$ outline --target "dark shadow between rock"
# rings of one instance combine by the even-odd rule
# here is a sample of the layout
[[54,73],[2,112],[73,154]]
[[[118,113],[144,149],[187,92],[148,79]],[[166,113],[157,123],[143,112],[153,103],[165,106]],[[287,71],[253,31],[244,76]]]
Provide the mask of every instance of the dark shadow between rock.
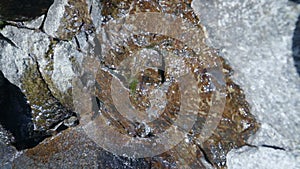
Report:
[[1,0],[0,3],[0,20],[19,21],[25,21],[30,20],[47,13],[48,9],[52,4],[55,0]]
[[296,3],[300,3],[300,0],[289,0],[292,2]]
[[[294,32],[292,42],[292,47],[294,62],[294,64],[297,70],[298,75],[300,76],[300,16],[299,14],[298,18]],[[300,0],[290,0],[290,1],[300,4]]]
[[5,77],[1,70],[0,73],[0,123],[3,127],[5,129],[14,137],[11,144],[15,146],[19,150],[30,148],[35,146],[46,137],[38,135],[34,132],[34,126],[32,121],[31,110],[30,106],[27,102],[27,100],[25,96],[22,92],[18,87],[11,83]]

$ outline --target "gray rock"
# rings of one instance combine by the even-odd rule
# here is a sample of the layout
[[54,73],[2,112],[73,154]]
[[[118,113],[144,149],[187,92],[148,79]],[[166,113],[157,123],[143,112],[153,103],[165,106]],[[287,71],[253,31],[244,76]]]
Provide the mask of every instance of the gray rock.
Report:
[[[23,90],[27,98],[34,98],[33,94],[39,91],[43,91],[42,97],[46,96],[52,99],[45,104],[45,106],[53,104],[53,107],[57,106],[64,110],[63,113],[68,112],[66,116],[60,112],[52,112],[52,116],[59,117],[59,119],[49,119],[49,114],[51,117],[51,112],[47,111],[41,107],[35,107],[41,105],[30,105],[40,112],[35,113],[33,119],[35,127],[40,116],[44,116],[43,120],[48,117],[48,120],[39,122],[41,124],[46,124],[46,126],[39,125],[40,129],[47,130],[53,125],[61,120],[60,117],[68,117],[72,112],[62,107],[62,106],[58,101],[62,103],[70,109],[72,105],[71,81],[75,74],[73,70],[73,66],[76,61],[77,64],[77,58],[85,56],[79,52],[75,40],[68,42],[60,41],[56,41],[38,29],[42,23],[44,17],[41,17],[29,22],[26,22],[22,28],[18,28],[17,25],[7,26],[4,29],[0,30],[1,35],[7,39],[5,40],[2,38],[0,42],[0,69],[8,80]],[[46,83],[43,89],[37,88],[33,88],[26,83],[33,80],[36,74],[40,74],[39,82]],[[34,77],[28,73],[33,64],[38,69],[38,72],[30,72],[35,73]],[[30,90],[35,90],[29,94],[25,89]],[[4,135],[2,140],[7,142],[6,136]],[[24,79],[26,73],[28,79]],[[47,101],[42,99],[40,102]],[[41,131],[43,132],[48,133],[48,131]],[[35,100],[34,103],[38,103]],[[41,96],[36,96],[37,98]]]
[[[21,87],[21,82],[20,80],[25,70],[29,63],[32,63],[32,59],[36,59],[38,63],[42,75],[49,84],[49,87],[53,94],[58,93],[56,96],[61,98],[61,95],[66,94],[71,87],[71,81],[75,74],[73,70],[73,66],[82,61],[82,58],[85,54],[81,52],[77,49],[77,45],[75,39],[68,42],[63,41],[55,42],[46,34],[40,31],[31,30],[25,28],[21,29],[13,26],[7,26],[2,30],[0,31],[6,38],[10,39],[13,45],[4,41],[0,41],[2,44],[0,50],[1,55],[0,58],[0,70],[2,70],[5,76],[13,83],[20,87]],[[77,36],[80,38],[83,50],[84,51],[88,50],[85,44],[84,47],[85,35],[81,34]],[[31,22],[39,22],[40,18]]]
[[101,26],[102,22],[102,17],[99,13],[101,10],[101,3],[100,5],[99,0],[87,0],[88,5],[91,10],[90,12],[92,21],[96,29],[96,33],[100,33]]
[[[64,100],[60,100],[64,103],[67,102],[65,99],[72,99],[72,80],[81,73],[81,69],[83,61],[86,56],[92,55],[93,51],[93,41],[95,34],[86,35],[83,31],[77,35],[70,41],[61,41],[54,45],[52,58],[53,70],[50,72],[44,71],[45,74],[49,75],[54,87],[52,88],[50,85],[50,90],[54,93],[61,93],[56,97]],[[65,104],[71,105],[73,100],[69,100],[69,103]],[[43,73],[43,68],[42,71]]]
[[8,168],[12,168],[12,162],[15,156],[16,157],[18,155],[16,149],[14,147],[10,146],[7,145],[0,141],[0,168],[4,168],[4,169]]
[[1,124],[0,126],[0,142],[4,143],[5,144],[10,144],[14,138],[11,134],[12,133],[9,133],[6,129],[5,130]]
[[298,169],[300,166],[299,160],[300,160],[299,156],[299,152],[289,151],[280,150],[276,150],[271,148],[262,147],[254,148],[244,147],[237,150],[233,150],[227,155],[228,159],[228,164],[229,168],[235,169],[239,169],[241,168],[245,169],[262,168],[267,169],[265,168],[280,169],[286,168],[291,169]]
[[[257,118],[262,125],[258,133],[249,140],[249,143],[259,147],[260,148],[244,148],[243,150],[232,151],[228,156],[228,168],[290,168],[297,163],[300,163],[298,156],[299,156],[300,125],[300,79],[295,69],[292,57],[291,44],[296,21],[300,11],[300,7],[284,0],[272,1],[265,0],[261,1],[223,1],[219,0],[215,1],[195,0],[192,5],[200,19],[206,28],[211,46],[221,49],[223,55],[232,66],[235,71],[234,80],[244,89],[247,99],[252,107],[252,112]],[[262,145],[270,145],[280,147],[292,152],[274,150],[267,148],[261,148]],[[279,161],[283,163],[279,165],[276,161]]]
[[76,62],[76,57],[82,56],[82,54],[77,50],[76,49],[76,44],[75,44],[71,42],[64,42],[62,41],[56,45],[53,51],[53,72],[51,78],[55,81],[53,81],[58,90],[62,92],[65,92],[72,87],[72,79],[75,75],[72,68],[72,58],[74,58]]
[[47,14],[48,16],[45,21],[44,29],[47,34],[53,37],[57,37],[58,39],[59,35],[57,33],[59,28],[61,24],[61,21],[64,15],[65,11],[65,5],[67,5],[68,1],[69,0],[55,0],[51,7],[49,9]]
[[3,72],[6,77],[13,83],[19,86],[20,86],[21,83],[20,80],[21,77],[24,72],[23,71],[25,68],[24,60],[25,61],[27,57],[28,59],[28,54],[23,51],[20,49],[13,46],[7,42],[3,41],[0,41],[1,46],[0,51],[1,55],[0,56],[0,68]]
[[[37,32],[33,30],[25,29],[20,29],[16,27],[12,26],[7,26],[2,30],[0,31],[6,38],[10,39],[15,46],[4,41],[1,41],[1,45],[0,52],[1,53],[0,60],[1,60],[0,64],[0,68],[8,79],[10,81],[20,87],[20,80],[26,68],[26,63],[30,60],[35,57],[40,58],[44,57],[50,43],[50,41],[47,35],[41,32]],[[41,65],[44,64],[42,60]]]
[[40,28],[41,24],[42,26],[43,20],[44,22],[45,15],[43,15],[34,20],[30,21],[24,22],[24,26],[31,29],[36,29]]
[[44,29],[46,33],[52,37],[65,40],[70,40],[77,34],[81,31],[88,31],[92,29],[91,20],[89,14],[88,4],[84,1],[64,0],[63,1],[59,0],[55,0],[53,4],[49,9],[47,17],[44,24]]

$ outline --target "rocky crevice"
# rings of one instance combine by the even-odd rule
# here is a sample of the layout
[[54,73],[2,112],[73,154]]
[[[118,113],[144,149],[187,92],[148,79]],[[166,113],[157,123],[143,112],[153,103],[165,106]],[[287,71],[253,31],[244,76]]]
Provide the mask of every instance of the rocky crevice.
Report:
[[[55,1],[52,7],[50,16],[46,12],[41,25],[36,28],[18,25],[18,22],[9,22],[12,27],[34,31],[40,31],[50,39],[48,49],[43,51],[45,55],[39,55],[29,52],[32,57],[25,65],[26,68],[21,81],[21,87],[28,100],[32,110],[32,124],[33,130],[43,133],[42,136],[51,136],[71,126],[78,124],[78,119],[76,114],[72,110],[72,99],[67,99],[70,103],[64,102],[64,97],[71,98],[73,92],[68,85],[77,72],[74,67],[79,67],[81,59],[94,52],[89,50],[91,47],[89,36],[91,32],[96,32],[94,21],[91,15],[95,15],[93,5],[88,6],[88,2],[82,0],[78,1],[66,0],[63,6],[59,1]],[[189,165],[193,166],[193,162],[198,166],[203,166],[199,159],[204,158],[211,165],[218,168],[226,167],[226,154],[230,149],[239,147],[245,144],[245,140],[259,127],[254,118],[249,112],[249,108],[242,90],[230,80],[230,74],[231,68],[224,63],[224,72],[226,75],[227,90],[226,107],[222,122],[211,138],[202,145],[191,143],[186,145],[188,148],[180,150],[172,150],[156,157],[142,159],[135,163],[131,163],[132,159],[127,159],[121,160],[120,164],[114,166],[121,166],[129,163],[128,168],[133,168],[144,163],[150,163],[153,168],[158,167],[178,167],[175,161],[185,161],[187,166]],[[103,15],[101,22],[104,23],[110,20],[115,19],[127,13],[133,13],[139,11],[147,11],[166,12],[180,16],[181,12],[185,18],[194,24],[198,24],[199,20],[192,11],[190,2],[180,1],[181,5],[177,6],[168,2],[162,5],[153,1],[145,3],[147,5],[131,2],[127,2],[123,5],[121,1],[116,0],[97,4],[103,7],[101,11],[95,11]],[[47,159],[56,158],[50,155],[62,153],[57,150],[43,152],[38,150],[39,146],[27,151],[27,155],[41,165],[49,164],[35,155],[40,154]],[[64,68],[71,68],[73,70],[62,76],[64,83],[61,88],[56,87],[59,82],[53,75],[53,71],[64,73],[66,72]],[[124,158],[113,155],[108,156],[104,150],[101,150],[98,156],[103,158],[98,160],[103,162],[103,159],[107,159],[107,165],[112,164],[116,158]],[[42,144],[50,149],[56,143],[47,138]],[[66,131],[64,136],[55,136],[57,142],[64,142],[58,138],[65,137],[70,137]],[[106,78],[97,80],[105,86],[109,83]],[[64,60],[54,61],[61,58],[69,59],[68,65],[63,65]],[[103,63],[104,67],[106,66],[113,71],[115,69],[111,64]],[[62,15],[55,15],[55,8],[61,9]],[[13,45],[18,46],[8,37],[5,41]],[[101,100],[107,101],[108,97],[103,96],[99,91]],[[242,127],[244,123],[251,124],[246,129]],[[199,146],[195,154],[193,145]],[[191,161],[184,159],[186,156],[193,158]],[[164,41],[167,37],[157,37]],[[239,117],[237,121],[232,120],[235,117]],[[136,48],[132,43],[129,47]],[[92,33],[92,39],[97,35]],[[60,24],[50,25],[56,22]],[[191,150],[194,154],[188,154]],[[62,87],[67,90],[61,91]],[[200,122],[203,117],[199,117]],[[66,121],[71,121],[71,125]]]
[[[23,96],[28,107],[30,104],[30,110],[24,112],[29,120],[30,118],[30,122],[21,122],[9,120],[10,116],[14,117],[13,113],[9,114],[8,110],[3,109],[0,114],[6,117],[1,117],[1,125],[10,132],[1,138],[8,144],[12,144],[19,150],[30,148],[35,146],[43,140],[48,137],[63,130],[69,128],[67,127],[78,125],[79,120],[76,113],[73,112],[64,107],[57,98],[53,95],[52,91],[59,91],[56,89],[50,90],[49,83],[55,88],[51,79],[45,79],[46,74],[44,74],[40,71],[48,71],[43,69],[38,62],[42,61],[37,57],[35,53],[31,53],[28,49],[24,49],[24,46],[18,46],[19,40],[17,43],[5,36],[0,32],[0,40],[3,40],[18,50],[28,51],[29,52],[27,61],[24,60],[23,66],[28,67],[22,72],[26,71],[22,76],[20,85],[25,95]],[[43,28],[47,15],[47,10],[45,10],[41,24],[32,27],[28,26],[29,22],[26,21],[31,19],[25,17],[19,20],[12,19],[4,15],[3,11],[0,12],[1,18],[7,20],[2,22],[1,29],[6,29],[7,26],[30,31],[37,31],[48,36],[49,39],[54,39],[46,33]],[[13,122],[17,125],[25,125],[30,126],[20,130],[21,134],[15,130],[20,128],[13,126]],[[8,90],[5,86],[1,86],[3,90]],[[6,79],[7,83],[11,84],[2,74],[4,79]],[[50,54],[45,51],[46,56]],[[19,112],[20,116],[25,116],[20,114],[23,112]],[[69,103],[68,106],[71,108]],[[5,133],[4,131],[0,133]],[[53,71],[53,67],[51,71]]]

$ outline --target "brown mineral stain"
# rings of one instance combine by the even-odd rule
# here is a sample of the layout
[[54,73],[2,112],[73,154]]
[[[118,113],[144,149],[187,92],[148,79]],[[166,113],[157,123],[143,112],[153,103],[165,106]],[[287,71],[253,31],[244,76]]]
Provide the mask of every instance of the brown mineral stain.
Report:
[[[213,56],[219,58],[223,67],[223,72],[225,76],[226,88],[226,101],[221,121],[208,139],[202,143],[198,143],[198,139],[202,128],[207,117],[212,101],[213,92],[206,92],[205,88],[211,83],[207,74],[207,69],[200,64],[202,60],[208,57],[205,52],[199,55],[195,54],[191,48],[187,47],[181,42],[177,40],[166,36],[153,34],[150,33],[145,35],[135,35],[128,39],[125,44],[121,44],[115,49],[111,49],[106,57],[102,58],[101,67],[111,68],[118,65],[125,59],[135,52],[142,49],[151,49],[156,50],[163,49],[171,53],[175,53],[184,58],[185,63],[190,67],[198,84],[200,102],[198,115],[195,124],[185,139],[176,146],[168,151],[155,157],[140,159],[150,163],[151,168],[204,168],[200,158],[204,158],[216,168],[226,168],[226,155],[231,149],[240,147],[247,144],[246,141],[250,136],[256,132],[259,126],[254,117],[250,112],[250,107],[246,100],[243,90],[230,79],[233,71],[229,65],[215,52],[204,44],[204,48],[211,52]],[[102,113],[114,128],[121,133],[134,137],[152,137],[170,127],[177,117],[181,104],[179,86],[176,81],[172,81],[166,95],[167,104],[161,116],[155,120],[146,124],[154,130],[144,136],[145,129],[137,122],[130,121],[122,116],[115,107],[111,94],[111,90],[110,83],[112,79],[112,73],[99,69],[96,76],[96,82],[95,95],[101,103]],[[187,20],[203,31],[198,19],[191,7],[191,0],[162,1],[112,0],[105,0],[100,2],[102,6],[103,26],[109,21],[130,14],[134,14],[140,12],[159,12],[172,14]],[[139,110],[144,111],[147,107],[149,93],[139,94],[145,86],[145,82],[149,83],[149,89],[152,90],[154,85],[161,85],[163,82],[162,77],[166,78],[170,78],[170,72],[166,71],[160,74],[152,70],[139,74],[129,82],[137,81],[132,85],[128,85],[127,88],[133,91],[130,96],[131,102]],[[38,161],[47,161],[55,154],[72,148],[72,140],[68,139],[69,143],[65,146],[63,134],[53,138],[51,141],[49,138],[45,144],[41,144],[34,148],[26,151],[26,153],[29,157]],[[146,39],[147,43],[142,45],[137,42],[140,37]]]
[[[188,166],[192,168],[199,167],[204,167],[199,158],[205,156],[214,167],[221,168],[226,168],[226,154],[233,148],[237,148],[246,145],[246,141],[250,136],[256,132],[259,126],[254,117],[250,112],[250,107],[241,88],[233,82],[230,78],[232,70],[228,64],[219,56],[216,53],[212,52],[215,57],[219,57],[223,65],[223,72],[225,76],[226,88],[226,103],[222,118],[217,128],[209,138],[202,144],[197,144],[197,138],[204,122],[212,100],[212,93],[208,92],[203,92],[209,81],[205,74],[206,70],[199,64],[200,60],[192,58],[205,58],[205,55],[196,57],[192,50],[188,48],[183,49],[185,45],[175,39],[161,35],[147,34],[149,35],[135,35],[122,46],[118,47],[124,50],[118,53],[112,49],[109,53],[113,54],[103,59],[104,65],[119,65],[122,60],[128,57],[132,53],[143,48],[147,48],[154,49],[163,48],[171,52],[181,51],[185,50],[192,59],[184,59],[190,66],[192,70],[199,70],[200,73],[193,73],[198,80],[198,85],[200,93],[200,98],[203,98],[201,102],[197,122],[191,132],[189,143],[182,142],[176,147],[165,153],[151,159],[153,164],[153,168],[168,168],[173,165],[177,167]],[[124,1],[115,0],[111,1],[102,1],[103,8],[102,12],[104,24],[110,20],[119,18],[129,13],[132,14],[140,12],[156,12],[169,13],[183,18],[189,21],[201,29],[203,27],[199,24],[199,20],[191,8],[191,0],[186,1],[182,0],[170,1]],[[129,134],[136,127],[135,124],[119,116],[111,98],[110,89],[105,85],[110,83],[111,77],[108,72],[98,71],[97,81],[102,91],[96,90],[96,96],[105,104],[107,116],[122,133]],[[176,118],[176,113],[179,109],[180,102],[179,98],[180,94],[175,82],[173,87],[176,92],[173,95],[168,92],[168,103],[164,112],[157,120],[149,123],[149,126],[154,129],[152,134],[160,133],[172,124],[172,119]],[[135,93],[131,95],[131,100],[134,105],[141,110],[145,110],[145,107],[139,107],[143,101],[147,103],[146,97]],[[136,43],[136,39],[141,37],[147,39],[148,44],[144,46]],[[152,79],[151,83],[155,82],[159,85],[157,78],[153,73],[149,78]],[[138,81],[142,83],[141,77],[137,77]],[[139,91],[139,83],[136,90]],[[164,76],[168,77],[167,71]]]
[[[27,156],[35,161],[38,161],[44,163],[48,163],[51,157],[60,152],[64,152],[72,148],[72,139],[68,139],[68,143],[65,142],[64,135],[60,134],[50,139],[47,139],[42,143],[35,147],[31,149],[26,150],[26,152],[25,152]],[[76,138],[76,133],[74,133],[74,138]]]
[[81,31],[93,31],[94,29],[92,25],[92,22],[89,14],[89,10],[87,4],[84,0],[69,0],[67,5],[65,7],[65,12],[63,17],[60,23],[62,23],[61,24],[58,31],[59,37],[60,39],[67,40],[71,40],[75,35]]

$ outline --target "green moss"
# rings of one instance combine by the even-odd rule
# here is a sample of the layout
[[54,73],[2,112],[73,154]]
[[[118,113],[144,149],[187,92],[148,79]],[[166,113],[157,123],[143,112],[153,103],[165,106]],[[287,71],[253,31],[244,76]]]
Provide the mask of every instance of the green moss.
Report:
[[51,39],[50,43],[48,47],[48,49],[44,56],[44,57],[47,61],[47,64],[45,68],[44,69],[48,72],[52,72],[54,70],[53,63],[54,48],[58,42],[57,40]]
[[136,91],[138,83],[138,80],[136,79],[132,79],[130,83],[129,82],[129,87],[131,94],[134,94]]
[[42,79],[40,74],[36,65],[32,64],[33,65],[29,65],[26,71],[23,76],[22,81],[22,87],[25,91],[25,94],[30,103],[31,107],[33,111],[33,116],[34,122],[37,126],[39,129],[43,129],[45,126],[47,122],[46,123],[46,118],[43,117],[37,118],[41,112],[41,111],[45,112],[49,112],[49,109],[51,109],[51,107],[49,107],[44,103],[51,102],[52,99],[50,93],[47,88],[47,86]]
[[57,40],[52,39],[51,38],[50,43],[48,47],[48,50],[45,55],[45,58],[48,59],[49,59],[53,58],[54,50],[54,48],[58,42]]
[[29,64],[22,78],[22,88],[31,106],[32,112],[33,121],[37,127],[37,130],[42,131],[49,129],[52,125],[62,120],[66,117],[70,115],[70,111],[64,107],[60,100],[57,99],[50,90],[48,81],[53,81],[45,79],[40,72],[38,67],[38,63],[34,64]]
[[0,30],[2,30],[7,24],[7,22],[5,21],[0,21]]

